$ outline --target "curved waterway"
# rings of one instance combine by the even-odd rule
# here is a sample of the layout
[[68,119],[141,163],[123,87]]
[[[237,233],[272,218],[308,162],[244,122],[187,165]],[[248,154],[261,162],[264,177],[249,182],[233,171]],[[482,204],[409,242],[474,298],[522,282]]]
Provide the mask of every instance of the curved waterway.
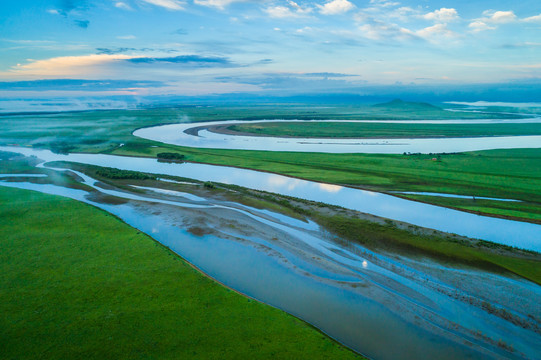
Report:
[[179,164],[158,162],[154,159],[95,154],[79,154],[59,155],[46,150],[37,150],[29,148],[9,147],[0,147],[0,151],[10,151],[30,156],[34,155],[46,161],[69,161],[100,166],[183,177],[204,181],[210,181],[237,185],[257,190],[261,190],[342,207],[419,226],[536,251],[541,251],[541,225],[530,223],[483,216],[408,200],[380,193],[298,179],[280,175],[250,170],[219,166],[190,163]]
[[[250,123],[273,122],[310,122],[310,120],[274,120],[240,121],[228,121],[174,124],[138,129],[132,135],[147,139],[180,146],[204,148],[271,151],[315,152],[324,153],[374,153],[401,154],[405,152],[416,153],[446,153],[500,149],[525,148],[541,148],[541,136],[503,136],[493,137],[398,139],[382,138],[366,139],[314,138],[293,138],[239,135],[218,133],[207,130],[211,127]],[[427,120],[389,121],[340,120],[340,122],[380,123],[437,124],[489,124],[512,123],[541,123],[541,118],[510,120],[499,119],[489,120],[445,120],[431,121]],[[328,122],[334,120],[324,120]]]
[[[374,359],[420,358],[441,359],[510,359],[534,358],[541,337],[539,333],[512,323],[485,311],[482,305],[486,301],[520,319],[541,315],[537,306],[541,298],[541,287],[526,281],[478,271],[448,268],[431,262],[421,263],[374,253],[355,244],[344,245],[333,241],[312,222],[308,223],[279,214],[238,204],[174,190],[139,186],[137,193],[102,187],[93,179],[84,174],[71,170],[86,185],[92,188],[92,193],[53,185],[19,181],[14,182],[0,181],[0,185],[65,196],[94,205],[116,215],[130,225],[148,234],[214,278],[238,291],[286,311],[307,321],[344,344]],[[104,201],[103,196],[124,199],[124,204],[113,205]],[[206,229],[197,235],[187,230],[195,225]],[[32,178],[23,174],[12,174],[10,178],[20,177],[24,181]],[[229,228],[223,224],[236,224]]]

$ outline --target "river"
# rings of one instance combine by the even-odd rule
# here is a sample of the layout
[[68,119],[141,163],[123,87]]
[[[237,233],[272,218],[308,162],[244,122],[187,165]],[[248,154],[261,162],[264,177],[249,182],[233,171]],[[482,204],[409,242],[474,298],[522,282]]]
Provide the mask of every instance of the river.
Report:
[[[93,193],[47,184],[0,181],[0,185],[32,190],[69,197],[101,208],[117,216],[130,225],[148,234],[214,278],[240,292],[286,311],[307,321],[346,345],[374,359],[419,358],[455,359],[460,358],[488,359],[534,357],[540,335],[485,312],[479,304],[486,300],[525,318],[532,312],[539,310],[537,305],[541,295],[541,288],[527,281],[473,270],[451,268],[427,261],[422,262],[373,252],[354,244],[346,245],[334,242],[314,222],[305,222],[268,211],[173,190],[138,186],[143,193],[101,187],[96,181],[84,174],[76,172],[83,183],[93,189]],[[29,152],[53,160],[89,160],[96,163],[95,156],[80,158],[75,154],[67,157],[46,152]],[[117,205],[101,201],[101,195],[113,196],[128,201]],[[205,228],[199,235],[188,230],[195,225]],[[187,164],[160,164],[152,160],[156,164],[182,168]],[[119,157],[105,157],[110,166]],[[37,178],[23,174],[13,174],[13,177]],[[506,348],[498,343],[505,338]],[[222,226],[224,222],[236,227]]]
[[159,162],[154,159],[95,154],[73,154],[65,155],[55,154],[47,150],[37,150],[29,148],[9,147],[0,147],[0,151],[11,151],[30,156],[34,155],[46,161],[67,161],[158,174],[164,174],[206,181],[210,181],[237,185],[257,190],[261,190],[299,198],[338,206],[404,222],[414,225],[531,250],[541,251],[541,225],[478,215],[408,200],[390,195],[374,192],[298,179],[280,175],[251,170],[211,165],[191,163],[178,164]]
[[[501,136],[489,137],[398,139],[388,138],[366,139],[316,138],[293,138],[239,135],[216,133],[206,129],[215,126],[265,122],[279,122],[285,120],[273,120],[241,121],[226,121],[195,123],[184,123],[158,126],[138,129],[132,135],[151,140],[175,145],[201,148],[276,151],[310,152],[329,153],[367,153],[400,154],[407,152],[412,153],[448,153],[497,149],[528,148],[541,148],[541,136]],[[512,123],[541,123],[541,118],[529,118],[510,120],[499,119],[489,120],[433,120],[385,121],[341,120],[339,122],[369,122],[423,124],[489,124]],[[286,120],[289,122],[302,120]]]

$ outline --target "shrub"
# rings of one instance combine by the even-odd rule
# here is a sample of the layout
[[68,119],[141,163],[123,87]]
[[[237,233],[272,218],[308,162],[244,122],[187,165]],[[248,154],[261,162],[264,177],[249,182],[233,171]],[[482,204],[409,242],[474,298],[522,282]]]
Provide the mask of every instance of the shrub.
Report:
[[157,158],[160,160],[171,161],[184,161],[185,157],[185,155],[177,153],[163,152],[157,154]]

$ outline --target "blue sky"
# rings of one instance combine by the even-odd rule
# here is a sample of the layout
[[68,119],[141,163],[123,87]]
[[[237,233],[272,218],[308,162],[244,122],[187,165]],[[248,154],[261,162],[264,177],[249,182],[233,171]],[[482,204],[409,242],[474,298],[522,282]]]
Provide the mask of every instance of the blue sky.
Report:
[[362,92],[363,87],[402,85],[456,87],[474,84],[539,83],[541,79],[541,0],[503,1],[353,0],[289,1],[285,0],[73,0],[45,1],[19,0],[0,2],[0,97],[115,95],[200,95],[245,92],[251,93]]

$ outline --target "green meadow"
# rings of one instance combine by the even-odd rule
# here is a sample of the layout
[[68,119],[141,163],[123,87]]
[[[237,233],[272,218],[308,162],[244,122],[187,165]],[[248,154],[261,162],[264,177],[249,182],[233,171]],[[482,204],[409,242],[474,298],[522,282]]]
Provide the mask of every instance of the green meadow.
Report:
[[157,359],[346,359],[359,357],[303,322],[281,311],[245,297],[220,285],[203,275],[179,257],[150,238],[125,224],[113,216],[88,205],[64,198],[24,190],[0,188],[0,245],[2,249],[0,253],[0,338],[2,359]]
[[228,129],[237,132],[269,136],[350,138],[428,138],[461,137],[506,136],[529,135],[541,135],[541,123],[522,123],[512,124],[508,123],[498,124],[413,124],[391,123],[367,123],[333,122],[318,121],[318,122],[276,122],[230,125]]

